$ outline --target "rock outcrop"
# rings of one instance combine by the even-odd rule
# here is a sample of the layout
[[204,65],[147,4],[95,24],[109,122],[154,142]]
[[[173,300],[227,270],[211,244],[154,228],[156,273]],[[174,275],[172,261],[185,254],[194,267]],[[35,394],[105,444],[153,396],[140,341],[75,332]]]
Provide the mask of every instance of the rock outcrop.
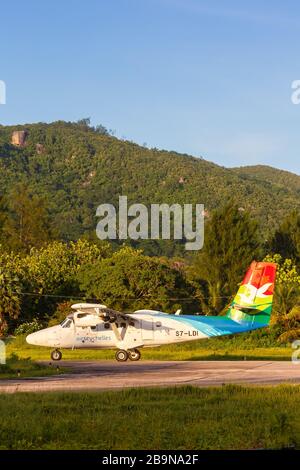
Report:
[[15,131],[12,133],[11,144],[17,146],[22,147],[25,145],[28,132],[25,130],[21,131]]

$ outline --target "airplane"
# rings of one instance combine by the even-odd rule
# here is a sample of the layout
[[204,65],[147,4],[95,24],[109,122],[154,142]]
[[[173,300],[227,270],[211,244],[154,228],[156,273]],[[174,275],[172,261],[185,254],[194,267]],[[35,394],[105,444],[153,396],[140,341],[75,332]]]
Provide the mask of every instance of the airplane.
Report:
[[276,270],[276,263],[253,261],[248,270],[233,300],[224,316],[186,315],[181,315],[179,310],[174,315],[155,310],[138,310],[132,313],[126,313],[111,309],[102,304],[80,303],[72,305],[74,312],[69,314],[61,324],[43,329],[28,335],[26,341],[30,344],[55,348],[51,353],[51,358],[56,361],[62,358],[61,349],[117,349],[115,357],[117,361],[122,362],[129,360],[137,361],[141,358],[140,348],[153,347],[174,343],[178,343],[212,337],[235,334],[254,330],[268,326],[272,309]]

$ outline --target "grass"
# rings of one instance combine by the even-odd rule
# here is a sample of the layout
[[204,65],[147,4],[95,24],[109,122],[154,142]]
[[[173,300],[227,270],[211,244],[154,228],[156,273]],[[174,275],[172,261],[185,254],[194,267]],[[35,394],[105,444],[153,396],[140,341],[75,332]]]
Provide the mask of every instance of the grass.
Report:
[[138,449],[189,449],[248,449],[265,448],[276,449],[290,447],[300,448],[300,386],[283,385],[274,387],[245,387],[233,385],[227,385],[220,388],[198,388],[190,386],[159,389],[132,389],[121,391],[94,393],[54,393],[41,394],[19,393],[12,395],[4,394],[0,395],[0,449],[6,449]]
[[22,378],[29,377],[36,377],[56,375],[65,371],[60,368],[58,372],[56,366],[46,366],[38,364],[29,358],[24,358],[20,359],[16,354],[13,354],[7,359],[6,364],[0,364],[0,379],[9,379],[18,377]]
[[[142,349],[142,359],[149,360],[242,360],[246,359],[249,360],[290,360],[293,351],[290,345],[281,346],[270,339],[270,335],[262,331],[260,332],[246,333],[230,337],[214,338],[178,344],[163,346],[156,348]],[[22,358],[29,357],[35,360],[49,360],[51,349],[28,345],[25,340],[25,336],[19,336],[7,342],[7,355],[16,354]],[[63,359],[84,360],[90,360],[97,359],[99,360],[114,359],[115,350],[63,350]]]

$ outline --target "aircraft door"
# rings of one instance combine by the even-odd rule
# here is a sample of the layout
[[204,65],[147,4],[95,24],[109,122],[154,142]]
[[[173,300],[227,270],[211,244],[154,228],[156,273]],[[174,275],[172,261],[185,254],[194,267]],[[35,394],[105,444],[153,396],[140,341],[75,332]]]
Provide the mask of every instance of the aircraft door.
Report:
[[149,317],[142,320],[142,337],[143,341],[153,341],[154,339],[154,334],[153,321],[152,317]]
[[129,322],[128,327],[127,325],[126,331],[123,337],[124,341],[128,344],[132,345],[131,347],[132,349],[132,346],[137,347],[143,344],[143,340],[141,331],[141,325],[140,321],[136,320]]

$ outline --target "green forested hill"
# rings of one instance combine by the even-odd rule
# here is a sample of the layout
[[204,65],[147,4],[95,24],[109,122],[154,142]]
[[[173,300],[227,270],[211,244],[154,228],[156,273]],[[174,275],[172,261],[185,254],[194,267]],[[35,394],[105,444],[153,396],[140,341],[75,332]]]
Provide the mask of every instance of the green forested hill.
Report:
[[293,173],[268,166],[264,165],[255,165],[253,166],[248,166],[236,168],[233,169],[237,174],[243,177],[248,178],[253,178],[257,181],[268,182],[274,185],[278,188],[289,189],[293,192],[300,194],[300,176]]
[[[300,176],[263,166],[229,169],[214,164],[203,159],[166,151],[145,148],[131,142],[119,140],[106,132],[104,128],[92,129],[85,122],[75,123],[56,122],[51,124],[38,123],[19,126],[0,126],[0,186],[2,195],[7,194],[15,187],[17,182],[25,182],[30,191],[43,197],[50,212],[53,223],[62,239],[75,239],[84,233],[93,232],[96,226],[95,209],[101,203],[108,202],[117,203],[119,195],[128,195],[129,203],[140,202],[147,204],[167,202],[190,203],[204,203],[209,211],[232,200],[252,214],[258,219],[265,233],[276,226],[285,215],[293,209],[299,207]],[[17,130],[27,130],[26,144],[22,148],[11,144],[12,133]]]

